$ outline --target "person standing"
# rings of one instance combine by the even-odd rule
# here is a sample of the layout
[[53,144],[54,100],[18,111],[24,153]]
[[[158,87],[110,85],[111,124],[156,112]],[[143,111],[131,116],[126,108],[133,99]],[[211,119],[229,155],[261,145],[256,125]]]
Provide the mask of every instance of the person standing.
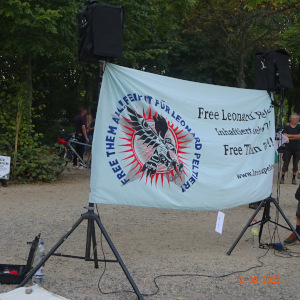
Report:
[[94,132],[95,122],[95,113],[92,113],[92,120],[89,126],[88,127],[87,132],[90,144],[92,144]]
[[300,157],[300,127],[298,123],[299,123],[299,115],[296,113],[292,113],[289,119],[290,120],[290,124],[289,125],[284,127],[283,133],[289,140],[285,145],[285,147],[283,155],[283,160],[282,175],[280,183],[283,184],[284,182],[285,173],[288,171],[288,167],[291,159],[293,156],[293,173],[292,184],[297,184],[296,180],[296,176],[298,169],[298,164]]
[[[87,129],[86,116],[87,110],[84,108],[80,108],[79,113],[75,118],[74,120],[75,130],[75,137],[79,143],[89,143],[89,140],[87,134]],[[75,149],[79,156],[83,159],[84,149],[85,151],[85,146],[77,143]],[[74,155],[73,160],[73,168],[78,169],[84,169],[84,167],[82,166],[78,167],[77,162],[78,164],[78,160],[76,155]]]
[[[298,200],[298,204],[296,212],[296,231],[300,236],[300,184],[296,192],[295,197]],[[295,234],[293,232],[288,238],[284,240],[284,244],[289,245],[295,244],[298,240]]]

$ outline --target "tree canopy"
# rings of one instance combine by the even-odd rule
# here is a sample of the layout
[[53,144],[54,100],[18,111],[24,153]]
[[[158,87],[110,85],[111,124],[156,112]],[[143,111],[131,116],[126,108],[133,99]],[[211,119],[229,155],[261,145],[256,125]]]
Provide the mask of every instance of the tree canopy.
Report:
[[[293,0],[206,0],[106,0],[107,4],[123,6],[125,11],[124,30],[124,57],[116,60],[117,64],[178,78],[207,83],[248,88],[253,88],[254,53],[284,48],[290,55],[291,69],[295,87],[287,95],[288,113],[293,110],[300,112],[299,96],[300,76],[299,66],[300,54],[299,1]],[[7,0],[0,2],[0,154],[16,155],[35,143],[52,144],[56,141],[58,124],[63,122],[71,126],[73,118],[80,106],[84,106],[91,110],[96,109],[99,93],[99,66],[95,64],[78,63],[77,56],[78,33],[76,19],[76,13],[84,3],[78,0],[53,0],[49,1],[31,0]]]

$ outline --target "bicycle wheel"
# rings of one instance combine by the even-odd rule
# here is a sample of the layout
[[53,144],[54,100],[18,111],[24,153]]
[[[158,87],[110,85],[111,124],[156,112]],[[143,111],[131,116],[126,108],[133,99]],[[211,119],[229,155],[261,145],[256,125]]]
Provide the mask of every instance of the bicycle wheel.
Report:
[[61,168],[59,174],[65,169],[70,161],[72,161],[72,157],[73,158],[71,150],[66,147],[63,148],[62,147],[58,153],[59,159],[60,157],[61,164]]
[[62,150],[61,148],[58,154],[59,157],[62,161],[62,165],[66,165],[65,166],[68,164],[67,155],[68,157],[68,152],[66,148],[64,147]]
[[84,156],[85,156],[85,164],[87,168],[87,169],[91,169],[91,161],[92,155],[91,148],[87,150]]

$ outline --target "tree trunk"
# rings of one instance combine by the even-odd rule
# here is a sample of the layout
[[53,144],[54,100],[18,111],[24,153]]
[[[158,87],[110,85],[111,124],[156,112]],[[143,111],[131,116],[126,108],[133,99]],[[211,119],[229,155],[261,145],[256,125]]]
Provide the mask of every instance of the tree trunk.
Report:
[[240,46],[238,50],[239,51],[238,60],[238,69],[237,86],[240,88],[246,88],[245,77],[245,65],[246,47],[246,43],[247,31],[246,24],[242,24],[241,35],[241,41]]
[[290,98],[288,98],[288,110],[287,119],[288,119],[292,112],[292,99]]
[[13,172],[12,173],[14,181],[16,178],[16,169],[17,157],[18,147],[19,133],[21,122],[22,115],[21,113],[22,99],[18,104],[18,109],[16,118],[16,122],[15,139],[15,144],[13,158],[13,169],[12,167]]
[[245,77],[244,63],[245,59],[245,53],[243,52],[241,52],[239,56],[238,64],[239,66],[237,81],[237,87],[242,88],[246,88]]
[[27,54],[23,56],[22,64],[21,77],[21,81],[25,83],[25,85],[27,88],[27,93],[26,98],[24,102],[25,107],[28,111],[28,117],[31,118],[32,98],[32,61],[30,53],[27,53]]
[[18,101],[18,108],[16,118],[15,143],[14,147],[13,166],[13,175],[14,181],[16,178],[16,168],[18,148],[19,136],[20,129],[23,115],[27,120],[31,121],[32,94],[32,70],[31,55],[27,54],[23,56],[20,77],[21,80],[24,85],[21,85],[20,89],[27,89],[25,91],[21,90],[19,91],[18,96],[19,100]]
[[93,96],[92,89],[92,84],[91,82],[92,80],[90,76],[86,74],[85,83],[85,87],[86,91],[85,94],[85,98],[84,107],[89,111],[91,107],[92,97]]

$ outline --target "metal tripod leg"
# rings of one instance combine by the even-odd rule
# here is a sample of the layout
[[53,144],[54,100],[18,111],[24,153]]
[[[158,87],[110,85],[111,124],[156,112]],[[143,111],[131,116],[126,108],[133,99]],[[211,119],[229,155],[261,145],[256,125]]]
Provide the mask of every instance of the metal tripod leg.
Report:
[[[290,229],[296,236],[299,241],[300,241],[300,235],[298,234],[293,226],[285,215],[283,211],[275,199],[271,197],[270,197],[266,199],[262,201],[261,201],[258,207],[247,223],[242,231],[236,240],[227,253],[229,255],[230,255],[232,251],[239,241],[247,229],[250,225],[252,221],[264,203],[266,205],[265,206],[262,218],[263,219],[256,223],[260,223],[259,240],[260,241],[263,229],[264,224],[268,222],[270,222],[289,230]],[[286,222],[289,226],[289,228],[286,227],[278,223],[271,220],[270,215],[270,204],[273,203]]]
[[84,219],[84,218],[82,215],[75,223],[67,232],[55,245],[46,255],[31,271],[17,287],[23,287],[30,279],[36,272],[50,257],[50,256],[54,254],[55,252],[63,243],[71,234],[78,226]]
[[264,224],[271,220],[270,215],[270,199],[266,199],[265,201],[265,205],[263,213],[262,220],[260,222],[259,239],[259,243],[260,243],[263,230]]
[[[18,286],[19,287],[24,286],[42,265],[49,259],[51,255],[55,255],[55,252],[71,234],[78,226],[83,220],[88,220],[87,232],[86,251],[84,259],[90,259],[90,251],[91,241],[93,244],[93,251],[94,255],[95,267],[96,269],[98,266],[98,262],[96,245],[95,226],[95,220],[98,225],[100,229],[115,257],[117,261],[107,260],[104,261],[108,262],[118,262],[131,285],[139,300],[143,300],[144,299],[124,263],[111,240],[103,225],[100,220],[99,216],[94,213],[94,207],[91,203],[88,208],[86,207],[88,211],[82,215],[75,223],[67,232],[55,245],[46,255],[31,271]],[[70,254],[66,257],[72,257]],[[78,257],[72,256],[75,258],[80,258]]]
[[94,220],[92,219],[88,219],[87,233],[86,246],[85,258],[88,259],[91,257],[91,247],[91,241],[93,248],[92,249],[94,260],[94,264],[95,268],[99,268],[97,250],[97,245],[96,240],[95,229]]
[[138,288],[132,278],[130,274],[121,257],[117,251],[109,236],[100,220],[100,219],[97,215],[96,219],[95,219],[102,233],[115,256],[132,287],[138,297],[138,299],[142,300],[144,299]]
[[[286,229],[290,229],[296,236],[299,240],[300,241],[299,235],[294,228],[287,217],[285,215],[283,211],[276,200],[276,199],[273,198],[271,197],[265,200],[265,206],[262,219],[260,222],[261,223],[260,227],[259,236],[259,242],[261,239],[264,223],[270,222]],[[276,222],[271,220],[270,214],[270,210],[271,204],[272,202],[281,215],[289,226],[289,228],[282,225]]]
[[261,201],[259,205],[247,223],[240,234],[239,235],[233,244],[230,248],[227,253],[227,255],[230,255],[233,250],[240,240],[244,234],[255,217],[259,211],[262,206],[264,202],[265,201]]
[[300,236],[293,226],[290,222],[288,218],[285,215],[283,211],[275,199],[272,200],[274,201],[272,201],[284,219],[289,226],[291,230],[296,236],[299,241],[300,241]]

